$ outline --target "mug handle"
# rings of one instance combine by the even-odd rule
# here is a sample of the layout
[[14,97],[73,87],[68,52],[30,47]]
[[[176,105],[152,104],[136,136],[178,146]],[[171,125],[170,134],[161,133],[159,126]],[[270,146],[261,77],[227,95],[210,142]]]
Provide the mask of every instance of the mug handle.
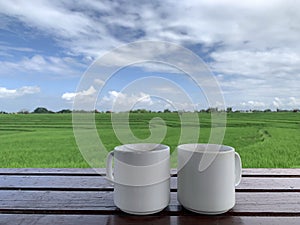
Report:
[[106,178],[110,181],[114,182],[113,171],[112,164],[114,155],[114,151],[112,151],[107,155],[106,164]]
[[240,184],[242,177],[242,164],[240,156],[236,151],[235,153],[235,186],[238,186]]

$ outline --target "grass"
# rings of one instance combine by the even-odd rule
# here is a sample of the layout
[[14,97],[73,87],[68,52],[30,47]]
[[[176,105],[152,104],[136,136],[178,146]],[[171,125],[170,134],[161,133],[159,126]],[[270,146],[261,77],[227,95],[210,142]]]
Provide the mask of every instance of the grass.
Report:
[[[83,158],[76,144],[72,128],[72,114],[32,114],[24,115],[20,114],[16,115],[11,114],[9,115],[0,115],[0,167],[14,168],[23,167],[44,168],[75,167],[79,168],[90,167]],[[229,145],[235,147],[236,151],[240,153],[245,168],[300,168],[300,113],[285,112],[275,113],[270,113],[233,113],[227,114],[227,127],[223,144]],[[169,145],[173,151],[178,143],[181,127],[179,117],[176,113],[145,113],[141,114],[133,113],[130,116],[130,127],[134,135],[140,138],[145,138],[150,135],[149,126],[149,121],[155,117],[160,117],[167,123],[167,134],[162,143]],[[112,128],[110,114],[96,114],[96,122],[98,133],[102,141],[108,150],[112,150],[115,146],[120,144]],[[200,136],[199,142],[207,142],[210,134],[210,114],[204,113],[200,113]],[[105,158],[106,152],[102,152],[99,158],[100,164],[103,168],[105,165]],[[171,156],[172,166],[176,168],[176,152]]]

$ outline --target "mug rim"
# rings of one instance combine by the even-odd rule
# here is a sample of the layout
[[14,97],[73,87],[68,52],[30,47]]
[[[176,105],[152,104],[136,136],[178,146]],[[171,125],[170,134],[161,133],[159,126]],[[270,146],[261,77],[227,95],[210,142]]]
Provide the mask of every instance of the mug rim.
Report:
[[[170,147],[167,145],[162,144],[158,143],[130,143],[126,144],[120,145],[114,147],[114,151],[123,152],[134,153],[153,154],[164,151],[169,150],[170,150]],[[155,146],[154,149],[146,150],[138,150],[134,149],[130,150],[130,148],[124,149],[123,148],[127,146],[136,146],[136,148],[139,146],[144,146],[146,145],[151,146],[149,145]]]
[[[178,145],[176,149],[182,151],[184,151],[196,153],[211,153],[224,154],[232,152],[235,152],[235,148],[231,146],[219,144],[203,143],[188,143],[184,144]],[[211,151],[207,150],[207,147],[211,147],[209,146],[220,147],[220,150],[218,151],[214,151],[216,150]]]

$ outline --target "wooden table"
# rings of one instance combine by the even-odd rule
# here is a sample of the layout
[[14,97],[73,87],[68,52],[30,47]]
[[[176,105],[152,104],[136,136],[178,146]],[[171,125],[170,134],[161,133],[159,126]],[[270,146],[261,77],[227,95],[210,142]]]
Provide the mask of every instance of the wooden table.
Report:
[[[149,216],[131,216],[120,211],[113,204],[113,186],[101,176],[90,169],[0,169],[0,225],[60,224],[64,225],[115,224],[138,224],[145,225],[152,224],[156,225],[181,224],[268,224],[272,225],[279,224],[300,224],[300,169],[244,169],[242,182],[236,189],[236,207],[222,216],[204,216],[187,211],[180,206],[176,199],[176,172],[172,170],[171,187],[171,201],[169,206],[163,211],[157,214]],[[100,171],[104,176],[104,170]]]

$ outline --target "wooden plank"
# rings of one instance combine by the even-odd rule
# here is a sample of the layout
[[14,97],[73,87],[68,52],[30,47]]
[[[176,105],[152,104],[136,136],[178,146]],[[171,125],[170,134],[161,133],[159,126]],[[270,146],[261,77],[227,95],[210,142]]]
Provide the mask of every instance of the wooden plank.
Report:
[[[0,168],[0,175],[55,175],[60,176],[58,175],[67,176],[77,175],[86,176],[96,176],[105,174],[105,168],[97,168],[96,171],[91,168],[53,168],[49,169],[43,168]],[[276,176],[283,177],[281,176],[294,177],[300,177],[300,168],[292,169],[273,169],[275,168],[267,169],[254,168],[248,169],[243,169],[243,176]],[[176,177],[176,169],[171,169],[171,174]]]
[[295,178],[267,177],[243,177],[240,184],[236,187],[236,191],[248,191],[246,192],[253,191],[268,191],[266,192],[275,191],[296,191],[300,192],[300,178]]
[[[300,168],[291,169],[281,168],[244,168],[242,171],[242,176],[245,177],[300,177]],[[174,176],[176,176],[177,170],[175,169],[171,169],[171,174]]]
[[166,225],[170,224],[179,225],[200,225],[198,224],[207,225],[251,225],[255,224],[272,225],[280,225],[284,224],[293,225],[300,225],[300,217],[254,217],[232,216],[225,217],[223,216],[203,216],[199,215],[179,216],[158,216],[154,215],[148,216],[138,216],[106,215],[46,215],[40,214],[36,215],[20,214],[2,214],[0,217],[0,224],[10,225],[23,224],[21,225],[43,224],[48,225],[46,224],[75,225],[80,225],[84,224],[93,225],[107,224],[116,225],[141,225],[139,224],[148,225]]
[[[11,176],[5,175],[0,175],[0,190],[58,190],[81,191],[113,191],[113,185],[106,180],[104,176],[31,176],[15,175]],[[300,191],[300,178],[285,178],[277,177],[273,178],[259,177],[244,177],[241,182],[241,184],[235,189],[238,191],[286,191],[284,192],[293,191]],[[177,177],[171,177],[171,191],[176,191],[177,187]]]
[[104,190],[108,191],[113,190],[112,184],[106,180],[104,176],[77,176],[79,175],[73,176],[40,176],[42,175],[36,176],[22,176],[24,175],[19,176],[13,175],[14,176],[2,175],[0,177],[0,190],[17,190],[21,189],[26,190],[78,190],[76,191],[86,190],[95,191]]
[[258,176],[267,177],[271,177],[275,176],[280,177],[286,177],[284,176],[291,177],[300,177],[300,168],[290,169],[264,168],[266,169],[258,168],[254,168],[252,169],[243,169],[243,176],[253,176],[257,177]]
[[86,176],[95,176],[104,175],[105,173],[105,169],[103,168],[99,168],[95,170],[91,168],[0,168],[0,175],[38,175],[53,176],[51,175],[60,176],[71,176],[75,175]]
[[[87,192],[49,191],[0,191],[0,213],[53,213],[74,214],[78,213],[89,214],[118,214],[121,212],[113,205],[113,192]],[[300,216],[300,197],[299,193],[279,192],[254,192],[250,193],[244,192],[240,192],[236,194],[236,206],[227,214],[245,216],[245,215],[254,216]],[[160,213],[163,215],[180,215],[183,213],[190,213],[185,210],[182,211],[182,207],[178,204],[176,193],[171,193],[171,199],[170,204],[167,209]]]

